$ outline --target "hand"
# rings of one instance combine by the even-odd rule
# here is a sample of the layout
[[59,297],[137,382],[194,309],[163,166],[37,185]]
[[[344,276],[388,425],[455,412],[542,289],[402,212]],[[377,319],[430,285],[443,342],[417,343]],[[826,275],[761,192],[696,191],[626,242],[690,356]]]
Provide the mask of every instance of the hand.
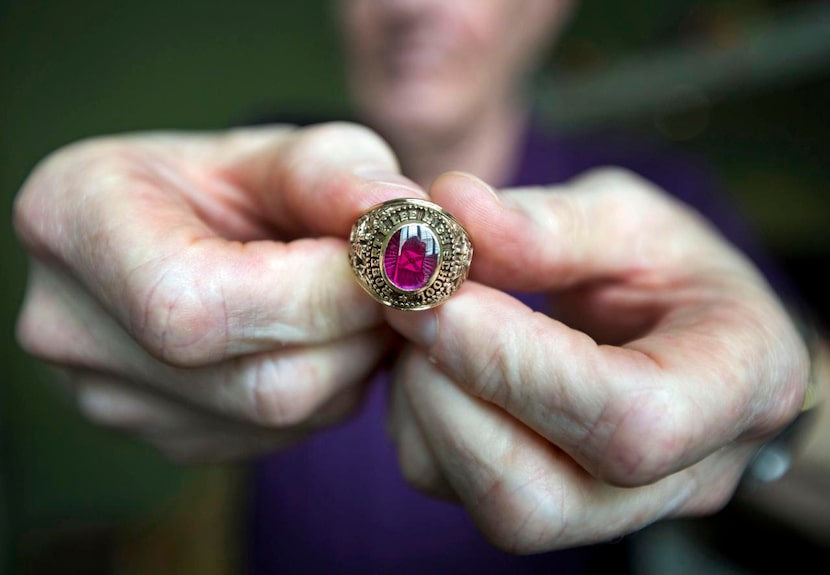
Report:
[[[532,553],[614,539],[662,518],[712,513],[728,501],[756,447],[791,420],[799,410],[807,381],[808,361],[805,347],[784,308],[756,269],[697,215],[640,178],[615,169],[590,173],[564,186],[493,193],[477,179],[453,173],[436,180],[429,195],[464,223],[476,248],[470,279],[446,304],[425,312],[386,311],[389,323],[412,343],[397,372],[389,421],[405,477],[423,492],[462,501],[483,533],[495,544],[513,553]],[[554,318],[537,313],[501,290],[550,292],[555,306]]]
[[355,217],[376,203],[395,197],[424,195],[396,173],[397,163],[389,148],[374,134],[356,126],[335,124],[306,129],[273,127],[208,134],[154,133],[95,139],[61,149],[37,167],[17,197],[15,215],[16,231],[31,257],[30,278],[18,323],[18,339],[24,349],[69,374],[83,411],[92,421],[131,433],[153,444],[176,461],[223,460],[257,454],[293,441],[352,412],[368,380],[396,338],[383,324],[382,311],[355,283],[348,265],[346,239]]

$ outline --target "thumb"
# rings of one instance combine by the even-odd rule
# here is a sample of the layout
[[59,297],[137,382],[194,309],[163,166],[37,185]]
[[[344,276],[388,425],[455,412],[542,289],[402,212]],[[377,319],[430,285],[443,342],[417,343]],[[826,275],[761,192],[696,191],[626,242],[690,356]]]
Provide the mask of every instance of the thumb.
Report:
[[426,194],[415,183],[400,175],[397,159],[385,141],[372,131],[360,125],[338,122],[297,129],[286,135],[271,139],[265,131],[262,138],[251,138],[255,130],[242,130],[244,137],[230,138],[229,147],[245,141],[241,152],[234,149],[223,168],[223,177],[250,193],[262,211],[262,215],[272,224],[283,239],[312,235],[347,236],[352,225],[359,215],[375,205],[387,200],[405,197],[425,198]]
[[430,196],[463,223],[476,249],[470,273],[472,279],[500,289],[523,291],[543,291],[563,289],[583,282],[624,278],[658,269],[663,279],[675,273],[687,273],[690,266],[734,266],[740,258],[700,216],[649,182],[621,169],[603,169],[590,172],[565,184],[534,188],[512,189],[497,192],[475,177],[459,173],[445,174],[436,180],[430,190]]

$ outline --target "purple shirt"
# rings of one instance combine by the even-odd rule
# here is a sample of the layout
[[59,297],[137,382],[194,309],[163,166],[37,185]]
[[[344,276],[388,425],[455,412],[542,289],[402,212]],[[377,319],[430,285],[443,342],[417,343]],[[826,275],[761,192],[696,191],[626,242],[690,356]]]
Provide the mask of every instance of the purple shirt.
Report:
[[[612,569],[618,572],[626,571],[626,540],[531,556],[514,556],[495,549],[482,537],[462,507],[431,499],[414,491],[401,477],[394,447],[384,428],[387,381],[382,377],[374,381],[366,403],[355,417],[344,424],[319,433],[299,445],[256,462],[251,471],[248,562],[252,575],[284,573],[433,574],[471,572],[480,575],[495,573],[594,573]],[[768,273],[772,272],[742,221],[727,203],[704,166],[656,146],[617,139],[610,136],[559,140],[532,130],[525,137],[524,152],[512,186],[559,183],[595,166],[616,165],[635,171],[701,211],[734,242],[748,252]]]

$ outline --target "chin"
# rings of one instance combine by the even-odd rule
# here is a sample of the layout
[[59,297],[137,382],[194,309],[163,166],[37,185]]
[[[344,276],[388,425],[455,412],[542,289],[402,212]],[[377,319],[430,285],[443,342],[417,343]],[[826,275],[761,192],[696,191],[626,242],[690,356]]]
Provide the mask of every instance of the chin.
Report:
[[459,105],[460,98],[452,98],[444,94],[427,93],[423,91],[412,90],[395,95],[387,91],[387,97],[376,99],[372,102],[367,102],[362,108],[370,122],[380,131],[395,141],[439,141],[452,136],[466,123],[472,107]]

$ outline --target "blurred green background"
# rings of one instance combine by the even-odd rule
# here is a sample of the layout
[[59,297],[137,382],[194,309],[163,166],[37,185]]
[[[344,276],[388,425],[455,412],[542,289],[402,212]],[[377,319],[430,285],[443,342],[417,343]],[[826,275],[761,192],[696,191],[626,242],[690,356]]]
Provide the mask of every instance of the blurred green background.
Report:
[[[234,563],[235,549],[221,539],[199,559],[181,552],[182,526],[232,525],[237,471],[224,468],[179,469],[127,438],[93,428],[75,415],[71,394],[53,382],[50,372],[17,350],[13,327],[25,285],[26,263],[11,228],[12,201],[28,173],[42,156],[71,141],[98,134],[149,129],[218,129],[265,112],[341,115],[347,110],[336,40],[326,2],[138,2],[6,0],[0,2],[0,188],[2,195],[2,338],[3,375],[0,398],[0,566],[10,573],[138,573],[154,560],[132,541],[167,540],[168,548],[153,547],[168,567],[179,560],[180,572],[218,573]],[[830,247],[830,114],[830,8],[823,2],[632,0],[628,2],[584,2],[546,66],[537,93],[540,108],[560,130],[581,130],[604,126],[621,126],[702,155],[719,171],[733,199],[743,206],[763,242],[783,263],[826,322],[827,270]]]

